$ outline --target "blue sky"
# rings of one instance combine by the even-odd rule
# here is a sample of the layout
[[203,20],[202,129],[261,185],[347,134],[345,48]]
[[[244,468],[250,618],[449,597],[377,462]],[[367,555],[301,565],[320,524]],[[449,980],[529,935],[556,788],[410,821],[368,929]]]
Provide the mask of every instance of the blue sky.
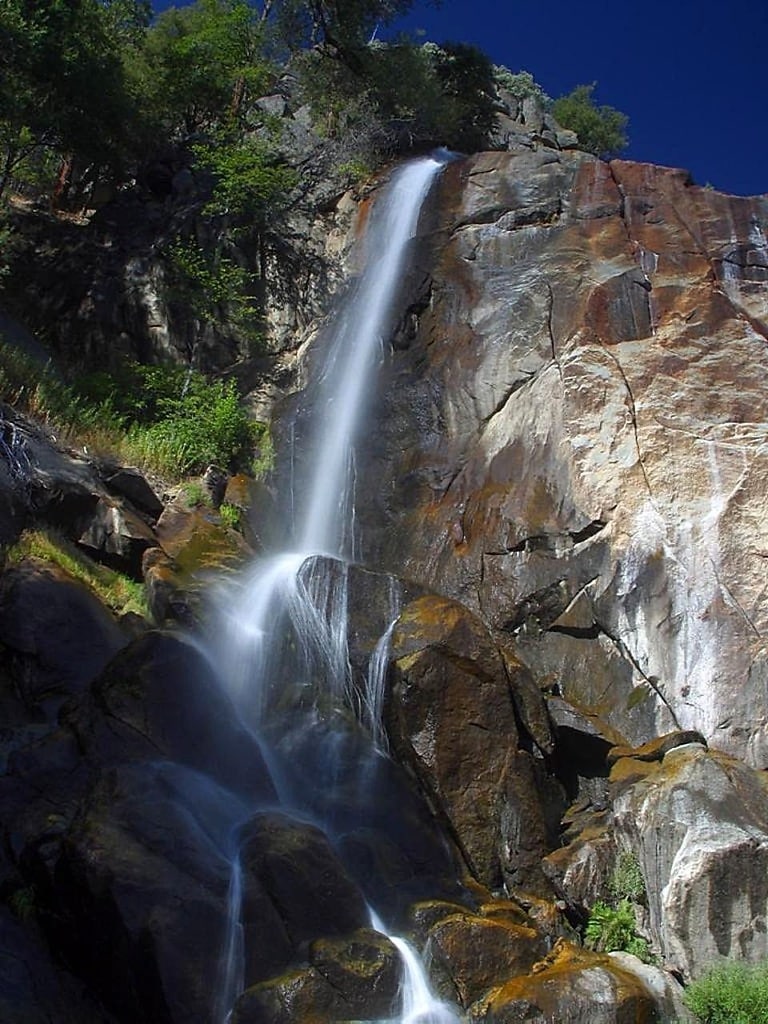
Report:
[[[571,90],[576,85],[597,82],[596,101],[616,107],[630,116],[627,158],[687,168],[697,183],[742,195],[768,193],[768,0],[647,0],[632,3],[622,0],[524,0],[443,0],[439,9],[417,1],[410,15],[396,27],[436,42],[455,41],[477,44],[497,63],[529,71],[552,98]],[[170,5],[157,0],[156,10]]]

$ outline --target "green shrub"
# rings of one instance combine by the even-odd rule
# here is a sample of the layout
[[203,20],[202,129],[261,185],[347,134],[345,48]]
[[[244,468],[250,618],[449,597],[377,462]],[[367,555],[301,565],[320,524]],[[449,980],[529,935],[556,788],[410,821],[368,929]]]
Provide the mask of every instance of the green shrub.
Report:
[[768,1024],[768,964],[752,966],[741,963],[723,963],[689,985],[684,997],[684,1002],[703,1024]]
[[239,507],[231,503],[223,502],[219,508],[219,514],[223,524],[231,529],[239,529],[241,521],[241,511]]
[[647,902],[645,881],[637,858],[633,852],[625,850],[620,853],[618,857],[608,883],[609,890],[613,898],[617,900],[626,900],[643,905]]
[[552,102],[530,73],[524,70],[515,73],[503,65],[494,65],[493,72],[496,85],[500,88],[505,90],[519,100],[530,98],[537,98],[544,107],[549,107]]
[[211,463],[231,468],[247,465],[254,442],[254,430],[240,402],[233,382],[207,381],[201,374],[191,374],[185,389],[161,406],[162,418],[148,425],[136,424],[127,432],[130,447],[163,470],[184,475],[204,470]]
[[189,509],[191,509],[203,506],[208,507],[212,507],[212,500],[210,494],[199,480],[191,480],[184,483],[180,489],[180,496],[185,506]]
[[553,116],[563,128],[573,130],[578,136],[580,148],[599,157],[607,157],[616,154],[626,148],[628,141],[626,133],[628,117],[611,106],[596,106],[593,95],[596,83],[578,86],[569,94],[555,100],[552,109]]
[[264,426],[251,423],[232,381],[210,380],[200,373],[181,366],[146,366],[129,362],[114,374],[100,373],[81,378],[76,385],[69,384],[53,371],[0,341],[0,398],[52,424],[56,430],[96,449],[102,448],[175,478],[203,471],[211,462],[232,469],[249,469],[255,444],[263,434]]
[[273,440],[267,424],[256,422],[254,426],[255,444],[255,457],[251,467],[251,473],[258,480],[264,480],[270,475],[274,468],[276,455]]
[[591,910],[590,917],[585,930],[585,946],[597,952],[606,952],[621,951],[630,953],[647,963],[653,960],[647,940],[637,933],[634,909],[629,900],[623,898],[615,908],[603,901],[596,901]]
[[175,300],[190,309],[195,317],[205,323],[223,323],[230,321],[252,335],[253,342],[257,340],[259,311],[252,294],[256,277],[222,252],[220,247],[206,248],[193,241],[184,241],[178,238],[164,251],[168,261],[170,291]]

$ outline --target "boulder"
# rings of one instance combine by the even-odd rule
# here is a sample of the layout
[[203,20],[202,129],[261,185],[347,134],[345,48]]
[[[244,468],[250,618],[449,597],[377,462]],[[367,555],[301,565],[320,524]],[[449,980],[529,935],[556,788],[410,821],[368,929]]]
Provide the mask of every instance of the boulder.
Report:
[[611,957],[594,954],[561,941],[547,959],[539,963],[531,974],[518,977],[501,985],[470,1007],[467,1020],[481,1024],[518,1024],[523,1021],[538,1024],[557,1021],[561,1024],[655,1024],[659,1019],[659,1007],[656,994],[635,971],[627,970],[623,964]]
[[17,897],[15,903],[17,907],[25,906],[22,921],[15,917],[4,907],[0,907],[0,1019],[15,1024],[49,1024],[53,1019],[59,1024],[113,1024],[114,1018],[86,992],[78,980],[55,963],[34,921],[35,910],[33,890],[25,890],[31,901],[22,905]]
[[163,512],[163,503],[152,488],[145,477],[136,469],[128,467],[119,467],[113,471],[104,473],[105,484],[110,491],[128,499],[133,506],[155,522]]
[[114,619],[88,588],[57,567],[30,559],[5,571],[0,579],[0,641],[4,648],[4,659],[27,706],[56,708],[64,696],[82,692],[88,684],[129,640]]
[[153,531],[141,517],[126,506],[107,498],[100,498],[82,524],[82,530],[77,538],[79,545],[87,550],[91,557],[135,579],[141,579],[141,565],[144,552],[158,543]]
[[563,845],[543,858],[542,867],[545,874],[552,882],[556,893],[581,914],[582,920],[586,920],[591,906],[598,900],[605,900],[611,897],[609,882],[617,854],[616,840],[611,812],[606,806],[596,810],[591,804],[571,806],[564,820]]
[[394,760],[372,746],[370,737],[349,714],[324,708],[324,715],[295,713],[278,720],[264,735],[270,747],[270,762],[274,767],[285,802],[313,820],[323,822],[333,833],[335,846],[348,870],[373,906],[384,909],[388,923],[395,925],[403,920],[412,901],[439,897],[461,899],[464,892],[458,881],[459,861],[456,851],[412,777]]
[[206,577],[241,564],[250,556],[251,552],[244,539],[236,531],[223,529],[220,519],[214,510],[203,506],[187,509],[177,504],[169,504],[156,524],[157,543],[175,563],[185,586],[200,584]]
[[160,547],[152,547],[145,551],[142,560],[142,572],[147,598],[147,603],[154,622],[160,626],[181,625],[188,628],[194,626],[197,620],[197,611],[194,596],[189,594],[182,585],[178,568]]
[[247,989],[237,1002],[231,1018],[232,1024],[334,1024],[352,1011],[343,995],[335,990],[325,977],[312,966],[291,971],[278,978]]
[[165,763],[124,765],[102,772],[62,843],[48,898],[47,934],[54,947],[65,950],[68,962],[121,1021],[197,1024],[219,1020],[217,1003],[223,980],[220,964],[229,928],[227,895],[231,871],[231,834],[235,823],[245,814],[243,805],[198,773]]
[[403,608],[391,643],[395,674],[388,710],[388,730],[395,751],[412,768],[450,828],[474,877],[491,889],[500,887],[506,875],[517,883],[541,884],[537,862],[552,841],[550,815],[537,789],[534,761],[517,746],[519,737],[509,680],[501,657],[484,625],[463,606],[439,596],[424,596]]
[[425,952],[432,974],[442,980],[443,994],[465,1007],[474,1003],[489,991],[505,981],[526,973],[546,953],[546,942],[534,928],[499,913],[489,917],[464,911],[445,916],[431,927]]
[[[298,958],[306,955],[310,943],[319,938],[345,936],[368,925],[369,913],[363,896],[343,866],[324,833],[316,827],[278,812],[266,812],[254,816],[242,830],[241,849],[246,904],[254,881],[278,909],[288,938]],[[251,938],[257,941],[261,931],[261,922],[254,920]],[[246,947],[249,940],[249,925],[246,921]]]
[[388,938],[371,929],[362,929],[349,937],[316,939],[311,945],[309,955],[310,963],[340,995],[345,1005],[339,1015],[351,1016],[363,1018],[388,1015],[396,1002],[400,986],[402,970],[400,954]]
[[694,743],[671,748],[660,762],[637,762],[649,769],[644,775],[626,778],[617,773],[623,761],[617,761],[614,804],[615,828],[638,856],[646,882],[651,932],[667,962],[687,977],[696,977],[724,956],[748,962],[760,962],[768,956],[768,793],[764,775],[723,754]]
[[112,765],[124,761],[168,759],[209,775],[214,781],[256,806],[274,803],[276,796],[270,775],[255,735],[245,727],[231,701],[215,677],[210,664],[194,645],[171,634],[149,632],[128,646],[104,671],[93,685],[91,698],[69,708],[64,719],[73,730],[91,762]]

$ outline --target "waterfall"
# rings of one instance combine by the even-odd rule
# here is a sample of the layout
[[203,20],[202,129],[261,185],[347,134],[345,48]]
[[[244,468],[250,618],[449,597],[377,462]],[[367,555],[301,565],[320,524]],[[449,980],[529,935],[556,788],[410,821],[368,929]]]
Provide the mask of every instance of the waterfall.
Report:
[[242,899],[242,872],[239,854],[235,854],[232,862],[227,904],[227,926],[221,955],[220,976],[215,1006],[215,1024],[228,1021],[235,1000],[242,990],[244,982],[243,957],[244,953],[243,930],[240,918]]
[[351,543],[350,520],[353,510],[352,492],[352,449],[361,424],[376,358],[388,336],[394,304],[408,255],[408,243],[415,233],[422,204],[434,177],[445,161],[429,158],[404,166],[393,179],[386,195],[375,211],[367,237],[368,261],[365,271],[338,317],[334,338],[321,374],[321,392],[314,416],[320,430],[314,469],[311,477],[303,524],[299,534],[301,550],[343,555]]
[[387,936],[399,952],[403,966],[403,972],[401,984],[401,1001],[399,1024],[459,1024],[459,1019],[452,1007],[435,996],[431,989],[428,977],[421,961],[413,947],[404,938],[388,933],[383,923],[374,911],[370,911],[371,922],[374,929]]
[[385,752],[388,748],[388,740],[383,724],[383,707],[385,694],[386,672],[390,653],[392,636],[399,617],[400,607],[400,595],[397,581],[391,577],[389,590],[390,620],[386,629],[379,639],[370,658],[365,688],[362,698],[361,719],[368,729],[378,749]]
[[[423,202],[435,177],[447,161],[447,156],[417,160],[398,170],[374,210],[366,235],[367,258],[364,270],[343,305],[310,389],[311,438],[309,454],[291,461],[291,490],[285,510],[295,537],[284,550],[259,560],[242,578],[223,585],[215,595],[207,653],[244,720],[261,742],[283,807],[314,821],[332,837],[353,812],[333,792],[353,765],[347,793],[375,778],[387,744],[381,720],[385,666],[398,605],[396,595],[390,592],[391,620],[372,658],[364,694],[354,693],[347,643],[347,565],[354,552],[354,447],[360,436],[377,366],[392,329],[395,306]],[[243,983],[240,859],[233,857],[227,933],[224,945],[216,1024],[226,1023]],[[402,1024],[452,1024],[458,1019],[449,1008],[431,996],[425,974],[412,947],[391,935],[404,964]],[[369,735],[367,753],[359,754],[360,738],[334,729],[333,715],[354,716]],[[364,815],[378,812],[368,792],[359,801]]]

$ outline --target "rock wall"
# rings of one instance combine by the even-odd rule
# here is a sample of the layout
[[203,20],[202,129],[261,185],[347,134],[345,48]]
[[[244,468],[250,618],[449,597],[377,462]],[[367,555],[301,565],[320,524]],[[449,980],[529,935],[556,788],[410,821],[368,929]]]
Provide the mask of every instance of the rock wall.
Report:
[[[391,759],[372,753],[361,726],[349,718],[286,731],[275,747],[285,779],[331,808],[340,832],[331,840],[307,820],[279,812],[263,755],[193,644],[124,619],[117,623],[67,578],[32,562],[6,570],[0,583],[0,697],[6,718],[0,784],[0,984],[9,1014],[47,1021],[53,1005],[64,1021],[216,1024],[222,1017],[219,959],[227,940],[233,825],[240,822],[244,990],[232,1013],[237,1024],[319,1024],[392,1015],[399,970],[392,943],[370,930],[361,890],[372,891],[427,952],[436,986],[471,1021],[673,1021],[689,1019],[673,976],[695,977],[721,956],[754,961],[766,956],[768,818],[764,583],[768,304],[767,199],[737,199],[693,187],[680,171],[594,158],[519,141],[519,149],[457,161],[446,170],[423,226],[358,477],[361,567],[335,566],[348,579],[351,683],[359,689],[374,648],[400,606],[389,637],[385,723]],[[2,410],[0,541],[7,545],[25,525],[54,525],[98,560],[144,579],[156,621],[195,629],[200,568],[236,564],[252,552],[212,511],[162,504],[139,475],[67,452],[9,410]],[[662,966],[645,965],[632,955],[583,948],[583,925],[596,899],[609,899],[617,866],[629,855],[638,870],[637,924]],[[368,208],[347,198],[338,211],[337,230],[317,242],[354,273],[348,245]],[[268,530],[260,515],[273,496],[244,480],[229,482],[227,498],[253,509],[246,533],[254,549]],[[346,787],[325,780],[322,753],[334,741],[337,763],[352,766]],[[376,795],[356,783],[374,767]],[[299,324],[277,312],[275,331]]]
[[693,186],[683,171],[618,161],[607,164],[582,153],[545,150],[481,154],[450,166],[444,177],[431,266],[425,256],[411,308],[411,338],[400,337],[361,492],[373,495],[363,526],[374,561],[466,604],[514,646],[542,686],[599,715],[637,745],[671,728],[697,729],[712,745],[762,768],[768,761],[765,567],[768,533],[764,518],[768,457],[768,289],[768,198],[736,198]]

